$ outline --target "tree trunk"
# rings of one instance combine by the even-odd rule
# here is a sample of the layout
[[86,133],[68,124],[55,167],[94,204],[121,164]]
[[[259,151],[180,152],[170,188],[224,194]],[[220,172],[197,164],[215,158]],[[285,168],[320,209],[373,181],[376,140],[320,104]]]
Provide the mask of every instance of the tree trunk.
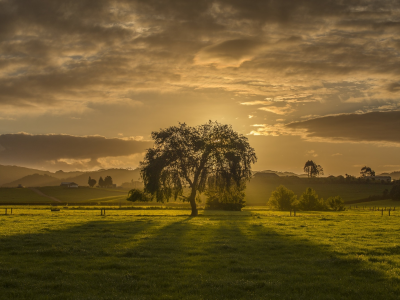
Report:
[[190,196],[189,199],[190,204],[192,209],[192,213],[191,216],[198,216],[198,212],[196,202],[195,200],[196,196],[196,192],[195,188],[192,188],[192,191]]

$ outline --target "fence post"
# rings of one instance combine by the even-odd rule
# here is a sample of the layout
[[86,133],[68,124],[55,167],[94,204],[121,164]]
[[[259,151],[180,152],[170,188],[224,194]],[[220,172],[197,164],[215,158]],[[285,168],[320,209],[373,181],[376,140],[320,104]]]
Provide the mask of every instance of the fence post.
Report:
[[11,209],[11,215],[12,213],[12,207]]
[[294,216],[296,216],[296,210],[294,208]]
[[290,216],[292,216],[292,210],[290,210]]
[[383,215],[383,207],[382,209],[382,217]]
[[389,217],[390,215],[390,213],[391,209],[389,209],[388,211],[389,213]]

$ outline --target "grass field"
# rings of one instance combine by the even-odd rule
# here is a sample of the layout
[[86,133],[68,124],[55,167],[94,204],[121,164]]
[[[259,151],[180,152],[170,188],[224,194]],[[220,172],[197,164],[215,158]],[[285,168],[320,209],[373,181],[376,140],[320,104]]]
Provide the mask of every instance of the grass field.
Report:
[[314,189],[320,197],[326,199],[332,196],[341,196],[345,202],[355,200],[364,199],[372,195],[381,195],[385,189],[391,190],[391,185],[373,184],[366,184],[326,183],[310,183],[307,179],[303,179],[296,181],[291,181],[283,179],[279,180],[271,180],[257,181],[255,180],[249,183],[246,190],[246,200],[249,205],[261,205],[266,203],[274,190],[281,184],[292,191],[300,197],[305,191],[308,186]]
[[12,202],[21,203],[47,203],[54,202],[50,199],[39,195],[33,191],[27,188],[0,188],[0,203],[14,203]]
[[0,299],[397,299],[400,291],[400,243],[398,237],[400,221],[400,210],[389,216],[370,211],[361,211],[298,213],[297,217],[289,217],[288,212],[276,212],[259,209],[233,213],[209,211],[200,211],[200,217],[189,218],[190,210],[107,210],[106,216],[100,216],[100,210],[70,209],[52,213],[49,209],[37,208],[20,208],[15,210],[13,215],[0,215]]
[[71,188],[57,187],[49,186],[51,187],[43,187],[37,188],[45,194],[56,198],[64,202],[97,202],[114,200],[118,199],[126,199],[128,191],[126,190],[110,189],[94,188],[90,188],[82,187],[75,189]]

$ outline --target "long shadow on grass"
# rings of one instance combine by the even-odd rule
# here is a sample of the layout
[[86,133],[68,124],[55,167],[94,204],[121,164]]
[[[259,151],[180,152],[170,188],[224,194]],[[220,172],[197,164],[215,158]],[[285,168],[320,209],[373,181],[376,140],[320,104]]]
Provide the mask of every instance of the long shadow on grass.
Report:
[[[81,225],[62,230],[50,230],[43,232],[5,237],[0,239],[0,299],[109,299],[120,293],[115,288],[135,266],[127,264],[124,258],[128,250],[116,246],[123,242],[134,244],[146,239],[159,226],[158,222],[148,218],[139,218],[126,222],[110,222],[105,220],[88,222]],[[125,299],[118,296],[119,299]]]
[[134,222],[90,222],[83,225],[59,231],[8,237],[0,239],[0,287],[5,298],[64,299],[274,299],[397,299],[399,280],[384,277],[384,273],[361,260],[342,257],[317,244],[278,232],[275,228],[256,221],[251,217],[212,217],[141,218]]
[[[146,281],[156,288],[152,290],[153,296],[172,295],[179,298],[228,299],[268,298],[277,299],[380,299],[397,299],[399,279],[387,278],[381,270],[373,268],[372,264],[355,258],[341,257],[322,246],[288,235],[280,234],[273,228],[249,222],[250,218],[241,218],[231,219],[224,217],[205,219],[197,218],[171,224],[162,228],[153,239],[149,239],[142,246],[149,253],[155,252],[147,266],[147,272],[141,275],[147,277]],[[159,240],[162,236],[167,239]]]

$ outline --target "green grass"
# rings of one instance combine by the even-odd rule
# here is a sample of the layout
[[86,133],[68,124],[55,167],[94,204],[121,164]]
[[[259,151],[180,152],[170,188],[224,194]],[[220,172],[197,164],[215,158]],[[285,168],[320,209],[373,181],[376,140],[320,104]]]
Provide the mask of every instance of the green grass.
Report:
[[295,217],[289,217],[289,213],[264,210],[237,212],[200,211],[201,215],[195,218],[188,217],[190,210],[107,210],[105,217],[101,217],[99,210],[70,209],[52,213],[49,209],[38,208],[14,210],[14,215],[0,215],[0,299],[7,299],[358,299],[397,299],[400,291],[400,243],[398,237],[398,230],[400,223],[400,210],[393,213],[391,217],[370,211],[320,212],[301,212]]
[[33,191],[27,188],[0,188],[0,203],[46,203],[55,202],[50,199],[39,195]]
[[[384,199],[386,200],[381,200],[366,202],[351,204],[351,208],[356,206],[359,207],[377,207],[381,208],[388,207],[400,207],[400,201],[396,201],[389,199]],[[350,205],[347,205],[348,208]]]
[[297,181],[291,181],[283,179],[279,180],[274,180],[254,181],[249,183],[246,192],[246,200],[249,205],[259,205],[266,204],[273,191],[281,184],[292,191],[300,197],[305,191],[308,186],[314,189],[320,197],[326,199],[332,196],[341,196],[345,202],[367,198],[372,195],[382,195],[385,189],[391,190],[391,185],[375,184],[360,184],[330,183],[314,183],[310,182],[306,179],[302,179]]
[[60,187],[48,186],[50,187],[43,187],[37,188],[45,194],[56,198],[64,202],[74,202],[72,203],[80,202],[99,202],[98,198],[99,199],[104,199],[110,197],[118,197],[118,199],[122,198],[126,199],[128,191],[124,190],[111,189],[93,188],[81,187],[76,189],[72,188],[68,188]]

